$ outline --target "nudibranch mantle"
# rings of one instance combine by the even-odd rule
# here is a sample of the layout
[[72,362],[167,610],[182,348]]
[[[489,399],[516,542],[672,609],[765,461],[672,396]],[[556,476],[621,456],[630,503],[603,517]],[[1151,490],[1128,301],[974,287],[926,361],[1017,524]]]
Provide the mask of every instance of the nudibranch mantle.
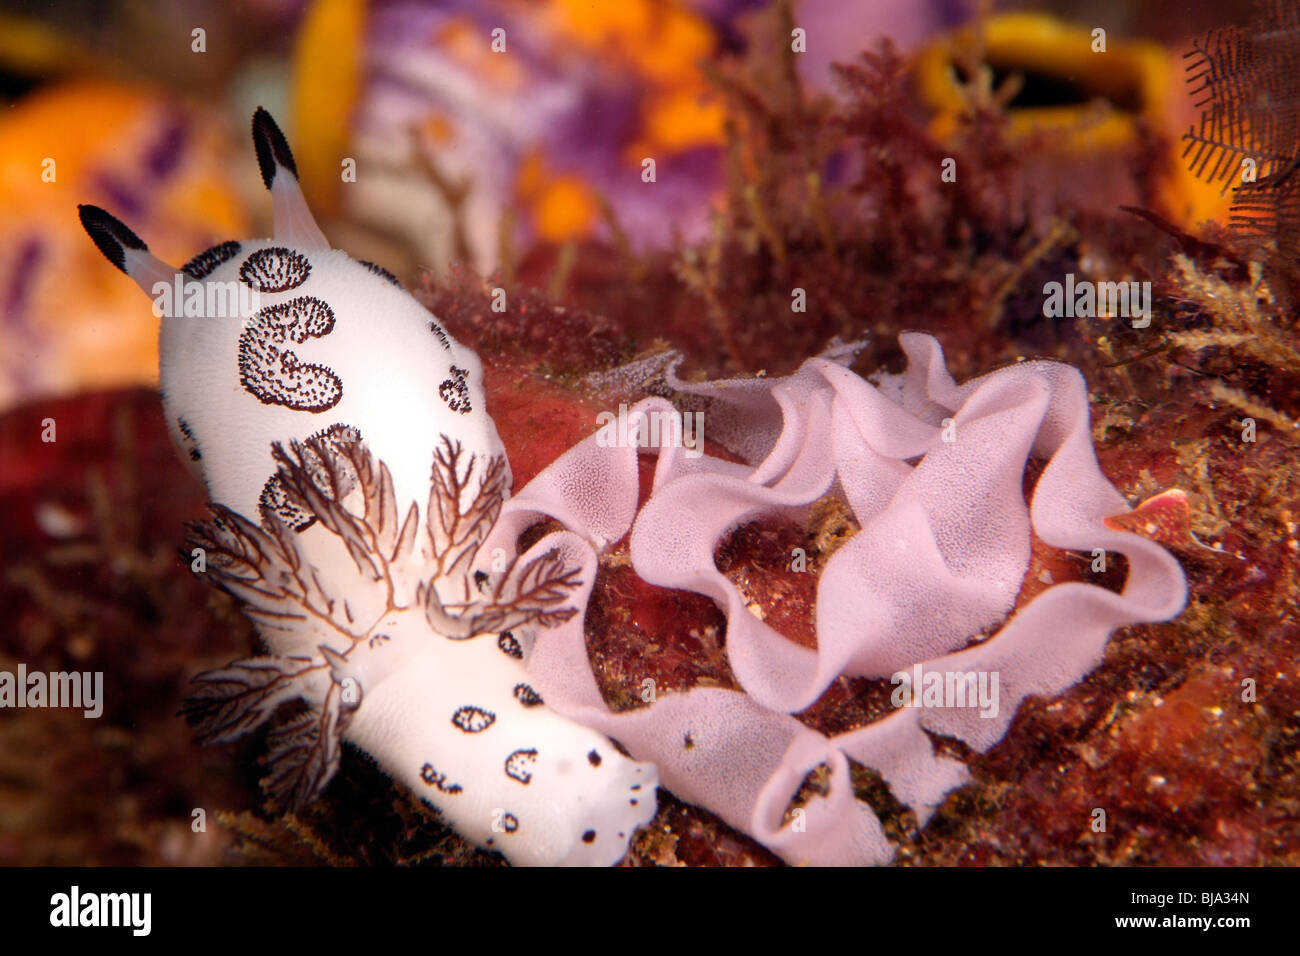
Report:
[[[210,273],[207,282],[238,282],[250,263],[284,274],[297,265],[303,281],[279,291],[259,293],[261,308],[236,320],[179,318],[163,322],[160,340],[160,382],[169,423],[178,446],[198,450],[197,463],[214,498],[247,515],[274,504],[275,490],[267,488],[270,443],[306,439],[326,429],[352,428],[391,469],[399,502],[421,501],[427,494],[430,463],[443,434],[487,459],[505,453],[484,406],[481,363],[475,354],[445,333],[432,315],[403,290],[339,250],[289,248],[275,241],[243,242],[234,257]],[[237,356],[237,361],[200,361],[197,356]]]
[[518,864],[613,864],[623,857],[634,830],[655,814],[656,768],[624,757],[606,736],[554,713],[528,683],[524,662],[534,627],[551,627],[576,615],[568,599],[581,582],[553,551],[533,550],[485,573],[475,560],[510,490],[510,468],[484,399],[481,362],[383,269],[331,248],[303,200],[290,148],[269,114],[259,108],[251,123],[258,162],[274,203],[275,237],[222,242],[176,269],[157,259],[128,227],[97,206],[80,207],[82,223],[105,256],[146,290],[160,315],[160,384],[172,439],[210,491],[215,519],[193,526],[190,542],[205,556],[207,577],[243,601],[269,652],[196,677],[199,689],[186,705],[204,743],[225,743],[271,719],[281,705],[298,698],[307,706],[270,733],[268,793],[288,807],[301,807],[322,793],[339,764],[341,739],[351,741],[443,815],[462,835]]
[[[485,403],[479,357],[445,333],[437,319],[382,268],[332,248],[312,219],[300,191],[291,152],[268,113],[260,109],[253,118],[253,135],[264,180],[274,199],[276,237],[270,240],[225,241],[195,256],[177,270],[156,259],[130,230],[95,207],[82,207],[83,222],[102,250],[158,302],[167,303],[160,331],[160,384],[170,432],[216,500],[249,517],[268,507],[283,511],[270,457],[271,442],[304,441],[327,430],[352,429],[392,471],[399,504],[426,498],[430,463],[443,435],[485,459],[505,454]],[[193,291],[204,294],[199,309],[189,309],[172,291],[179,286],[187,300]],[[280,513],[291,526],[302,524],[301,516]]]

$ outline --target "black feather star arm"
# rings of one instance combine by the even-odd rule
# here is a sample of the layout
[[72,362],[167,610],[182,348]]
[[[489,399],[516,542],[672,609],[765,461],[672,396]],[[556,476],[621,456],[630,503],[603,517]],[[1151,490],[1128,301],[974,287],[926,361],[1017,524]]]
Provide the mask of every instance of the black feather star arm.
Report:
[[1201,110],[1199,121],[1184,134],[1184,157],[1194,175],[1210,183],[1221,183],[1221,193],[1234,190],[1229,222],[1234,231],[1245,237],[1275,242],[1278,253],[1293,259],[1300,253],[1300,6],[1288,0],[1261,0],[1250,28],[1231,26],[1214,29],[1194,43],[1186,58],[1186,80],[1195,106]]

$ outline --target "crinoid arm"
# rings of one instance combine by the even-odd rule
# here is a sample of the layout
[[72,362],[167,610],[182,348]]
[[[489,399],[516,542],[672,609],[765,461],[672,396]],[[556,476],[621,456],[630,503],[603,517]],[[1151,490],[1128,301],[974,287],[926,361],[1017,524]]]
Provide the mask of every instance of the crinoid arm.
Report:
[[1262,0],[1250,25],[1218,27],[1193,42],[1193,49],[1185,55],[1188,87],[1195,107],[1200,110],[1199,125],[1192,125],[1182,138],[1186,144],[1183,157],[1193,175],[1207,182],[1221,184],[1220,195],[1233,191],[1229,224],[1238,237],[1273,245],[1282,260],[1293,260],[1300,251],[1300,81],[1296,68],[1300,58],[1300,8],[1287,0]]

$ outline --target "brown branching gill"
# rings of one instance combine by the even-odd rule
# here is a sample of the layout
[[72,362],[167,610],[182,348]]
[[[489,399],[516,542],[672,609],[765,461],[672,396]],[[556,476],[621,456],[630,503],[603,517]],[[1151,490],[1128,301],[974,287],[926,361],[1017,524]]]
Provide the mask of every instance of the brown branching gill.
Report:
[[[192,524],[186,548],[204,557],[208,581],[240,600],[274,653],[237,660],[193,678],[196,688],[181,709],[203,744],[226,744],[275,719],[282,708],[297,708],[268,733],[263,788],[273,807],[298,811],[318,798],[338,770],[342,752],[342,735],[361,700],[358,688],[347,688],[341,675],[350,654],[380,645],[389,637],[375,632],[385,615],[413,606],[422,608],[433,638],[469,639],[529,624],[548,626],[570,619],[578,610],[565,604],[579,583],[578,570],[565,567],[555,549],[525,563],[517,558],[501,573],[472,589],[470,567],[499,514],[506,492],[506,465],[500,456],[483,463],[470,495],[477,460],[447,439],[435,454],[424,530],[427,561],[416,551],[419,507],[413,502],[399,526],[391,473],[358,441],[342,441],[332,434],[272,448],[285,501],[341,542],[357,573],[341,594],[327,591],[313,562],[321,557],[272,510],[264,508],[261,527],[219,503],[210,505],[213,520]],[[451,581],[466,597],[463,603],[443,605],[436,584]],[[413,594],[402,594],[400,570],[414,567],[419,578]],[[380,616],[357,617],[366,597],[379,598]]]

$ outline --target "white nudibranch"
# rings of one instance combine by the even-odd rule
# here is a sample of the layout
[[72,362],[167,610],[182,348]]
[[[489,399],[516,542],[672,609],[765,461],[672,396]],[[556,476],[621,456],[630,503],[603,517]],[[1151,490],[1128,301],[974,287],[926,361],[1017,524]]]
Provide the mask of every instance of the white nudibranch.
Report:
[[223,242],[176,269],[157,259],[129,228],[99,207],[79,206],[82,224],[104,255],[145,290],[161,317],[159,378],[171,436],[211,494],[213,519],[192,526],[189,543],[211,581],[243,602],[269,652],[201,675],[185,709],[204,743],[227,743],[275,717],[281,706],[299,698],[305,705],[269,733],[267,793],[287,808],[300,808],[320,795],[339,766],[342,741],[352,742],[444,816],[461,835],[517,864],[613,864],[623,857],[634,830],[655,814],[656,768],[624,757],[608,738],[550,711],[528,683],[523,660],[533,629],[550,627],[578,613],[567,601],[579,581],[554,552],[530,552],[490,574],[471,569],[510,489],[510,468],[483,396],[481,363],[385,270],[331,248],[305,204],[288,144],[269,114],[259,108],[251,121],[257,160],[273,201],[274,239]]

